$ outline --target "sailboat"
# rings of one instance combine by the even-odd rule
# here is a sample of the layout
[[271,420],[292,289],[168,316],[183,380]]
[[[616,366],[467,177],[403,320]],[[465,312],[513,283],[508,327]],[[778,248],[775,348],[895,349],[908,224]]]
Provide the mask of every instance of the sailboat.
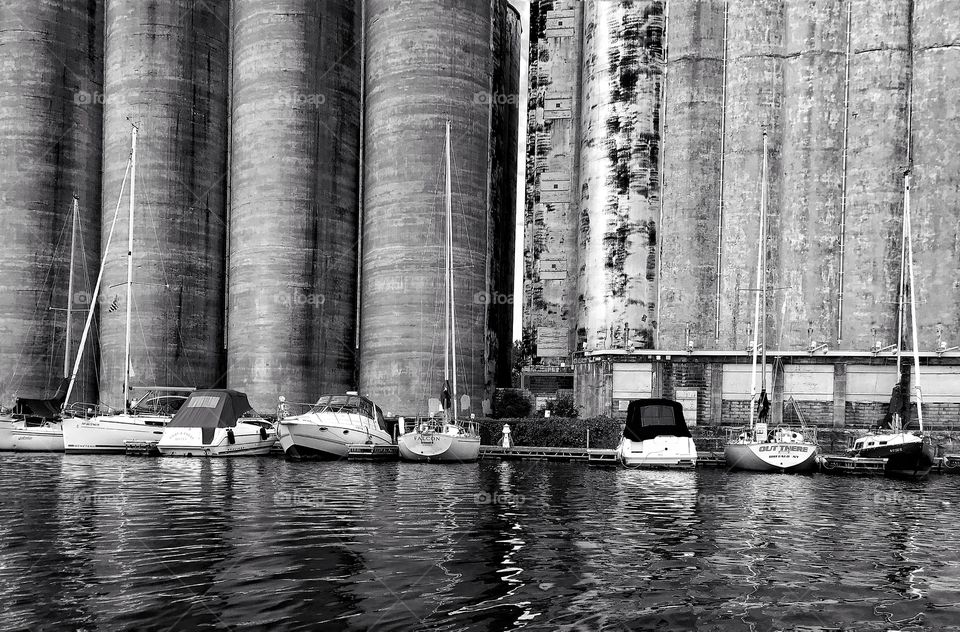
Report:
[[410,432],[404,432],[398,439],[399,452],[402,459],[410,461],[431,462],[472,462],[479,458],[480,438],[474,423],[460,421],[457,415],[458,397],[456,372],[457,362],[456,347],[452,233],[452,185],[450,125],[449,120],[446,124],[445,143],[445,290],[445,317],[444,384],[441,399],[444,416],[440,419],[432,418],[418,421]]
[[[766,271],[767,211],[767,136],[764,132],[761,183],[760,236],[758,248],[757,281],[754,318],[751,384],[751,403],[748,428],[731,428],[724,452],[729,469],[762,472],[784,472],[795,473],[812,471],[816,467],[819,448],[816,442],[814,429],[805,426],[798,429],[779,427],[768,434],[766,419],[770,408],[766,380],[766,300],[767,278]],[[761,355],[760,392],[757,392],[757,355]]]
[[[163,427],[171,420],[173,410],[187,398],[182,393],[195,390],[191,388],[161,388],[151,389],[136,401],[131,401],[130,370],[131,321],[133,274],[133,245],[137,146],[138,130],[134,125],[131,135],[131,153],[129,165],[130,185],[128,228],[125,361],[124,382],[124,410],[118,414],[97,415],[90,417],[71,417],[63,419],[63,440],[65,453],[125,453],[127,442],[156,443],[163,434]],[[86,322],[81,341],[81,353],[92,322],[93,309]],[[94,295],[98,294],[106,261],[104,256]],[[70,387],[81,362],[79,352]],[[172,392],[172,395],[153,396],[154,391]],[[108,237],[106,252],[111,241]],[[121,207],[118,200],[117,214]]]
[[[908,172],[904,178],[904,212],[901,245],[901,256],[896,363],[898,382],[894,387],[890,405],[891,423],[887,430],[857,439],[849,452],[849,456],[886,459],[884,470],[888,476],[917,479],[926,477],[934,464],[934,454],[930,443],[924,440],[924,432],[922,408],[922,391],[919,383],[920,371],[918,345],[910,201],[910,176]],[[909,279],[914,371],[913,379],[915,386],[918,431],[909,431],[900,420],[908,405],[909,394],[904,398],[901,369],[901,359],[907,270]]]
[[61,419],[61,410],[67,398],[68,380],[70,373],[70,359],[74,288],[73,284],[76,258],[76,245],[79,222],[78,198],[73,198],[71,248],[67,296],[64,360],[64,378],[54,396],[48,399],[17,398],[13,413],[0,418],[0,450],[58,452],[64,449]]

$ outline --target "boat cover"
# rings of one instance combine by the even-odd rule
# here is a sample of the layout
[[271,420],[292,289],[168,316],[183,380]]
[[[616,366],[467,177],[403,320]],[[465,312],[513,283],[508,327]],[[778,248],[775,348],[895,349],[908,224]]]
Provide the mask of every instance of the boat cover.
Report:
[[245,393],[224,389],[197,390],[190,394],[187,400],[169,423],[167,427],[187,427],[203,429],[203,441],[206,445],[212,440],[215,428],[224,428],[235,427],[239,419],[248,411],[252,410]]
[[626,425],[624,431],[624,438],[634,441],[644,441],[660,436],[692,437],[684,419],[683,408],[681,404],[672,400],[659,398],[632,400],[628,407]]
[[63,379],[60,384],[56,393],[52,398],[46,399],[17,398],[16,403],[15,412],[22,415],[40,417],[50,419],[59,417],[66,395],[69,379]]

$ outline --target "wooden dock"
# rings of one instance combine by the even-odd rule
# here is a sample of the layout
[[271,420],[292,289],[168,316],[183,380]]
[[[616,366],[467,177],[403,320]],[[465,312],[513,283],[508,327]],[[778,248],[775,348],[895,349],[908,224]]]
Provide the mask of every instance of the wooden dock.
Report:
[[160,452],[157,448],[158,441],[125,441],[125,454],[129,456],[159,456]]
[[937,472],[944,474],[960,474],[960,455],[956,454],[945,455],[937,459]]
[[820,472],[831,474],[866,475],[883,475],[887,459],[881,458],[852,457],[837,455],[819,455]]
[[382,461],[394,461],[399,459],[399,449],[397,445],[352,444],[348,446],[348,451],[347,460]]
[[481,446],[480,453],[480,459],[487,459],[491,458],[560,461],[580,461],[592,464],[604,464],[617,465],[617,454],[615,450],[607,449],[567,448],[554,448],[519,446],[507,448],[500,446]]

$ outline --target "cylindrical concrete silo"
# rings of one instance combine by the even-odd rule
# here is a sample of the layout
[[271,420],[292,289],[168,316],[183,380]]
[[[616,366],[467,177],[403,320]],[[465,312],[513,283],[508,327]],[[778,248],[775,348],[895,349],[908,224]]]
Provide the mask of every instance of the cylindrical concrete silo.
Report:
[[360,387],[389,413],[408,414],[427,413],[428,398],[438,398],[442,389],[443,347],[444,127],[448,120],[452,128],[454,230],[453,234],[459,394],[470,396],[471,412],[481,413],[482,402],[490,397],[486,370],[489,285],[491,155],[496,15],[506,10],[506,0],[490,0],[466,3],[455,0],[371,0],[366,7],[366,77]]
[[[79,199],[80,223],[76,251],[71,359],[76,353],[90,294],[99,267],[101,118],[103,60],[101,3],[80,0],[9,0],[0,4],[0,225],[4,230],[0,252],[0,405],[11,405],[16,396],[37,397],[52,395],[64,374],[65,313],[68,297],[73,195]],[[89,343],[72,401],[95,401],[97,397],[93,345]]]
[[[780,229],[781,140],[783,127],[783,57],[784,3],[765,0],[730,2],[727,23],[727,46],[725,130],[723,231],[721,238],[723,261],[720,271],[720,347],[730,349],[743,349],[753,341],[750,332],[753,321],[761,193],[762,133],[768,133],[768,235],[777,235]],[[769,282],[772,287],[779,287],[777,242],[771,238],[768,243]],[[782,302],[782,294],[768,292],[769,324]],[[768,327],[768,341],[776,340],[775,333]]]
[[233,67],[228,355],[228,384],[247,393],[253,406],[265,412],[275,409],[280,394],[293,402],[313,402],[320,394],[342,392],[355,386],[354,371],[358,217],[361,25],[360,1],[317,2],[307,0],[239,0],[233,7]]
[[611,2],[604,0],[589,0],[584,11],[584,43],[581,105],[579,326],[586,349],[653,346],[655,310],[656,254],[659,214],[659,174],[661,84],[663,60],[663,2]]
[[494,3],[494,11],[491,128],[488,239],[489,282],[490,291],[487,303],[488,343],[486,351],[487,365],[486,390],[491,393],[493,386],[510,386],[512,373],[511,356],[513,337],[513,310],[521,307],[514,302],[514,285],[516,225],[520,87],[520,77],[522,26],[519,12],[511,5],[504,3]]
[[913,182],[912,208],[917,299],[917,321],[921,349],[928,350],[937,347],[937,324],[942,324],[942,342],[947,346],[960,345],[960,204],[960,157],[956,154],[960,143],[960,4],[947,0],[916,0],[913,4],[913,61],[912,130]]
[[[134,266],[131,347],[131,385],[208,386],[222,382],[227,111],[228,11],[227,3],[145,0],[108,0],[106,17],[103,175],[103,216],[104,240],[116,206],[129,154],[131,123],[139,127],[133,254]],[[127,263],[126,254],[127,216],[122,211],[106,263],[101,319],[101,401],[117,408],[123,404]],[[127,186],[122,199],[125,211],[130,190]]]
[[851,26],[847,187],[844,235],[841,348],[862,351],[870,349],[878,342],[883,346],[895,344],[897,325],[897,301],[900,267],[900,240],[903,194],[903,173],[907,166],[907,113],[910,57],[910,0],[885,0],[881,11],[873,0],[851,0],[850,19]]
[[781,143],[781,179],[780,230],[771,234],[779,252],[778,289],[772,293],[773,328],[778,346],[783,349],[804,348],[811,342],[836,344],[839,301],[839,265],[845,115],[846,3],[841,0],[829,0],[812,3],[807,0],[788,0],[785,4],[784,24],[785,28],[783,74],[783,135]]
[[663,169],[663,225],[660,232],[659,348],[680,350],[689,344],[698,349],[714,348],[717,307],[717,285],[718,263],[721,163],[723,159],[723,77],[725,10],[725,0],[670,4],[667,26],[667,44]]

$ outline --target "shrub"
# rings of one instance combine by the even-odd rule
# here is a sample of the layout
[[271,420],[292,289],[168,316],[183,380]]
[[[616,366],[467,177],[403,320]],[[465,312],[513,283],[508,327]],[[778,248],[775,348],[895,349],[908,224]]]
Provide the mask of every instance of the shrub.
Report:
[[579,417],[579,410],[575,403],[574,398],[570,395],[565,395],[547,403],[546,410],[550,411],[552,416],[568,418],[575,418]]
[[492,419],[515,418],[523,418],[529,416],[532,408],[530,401],[522,391],[511,389],[505,389],[495,398],[492,414]]

